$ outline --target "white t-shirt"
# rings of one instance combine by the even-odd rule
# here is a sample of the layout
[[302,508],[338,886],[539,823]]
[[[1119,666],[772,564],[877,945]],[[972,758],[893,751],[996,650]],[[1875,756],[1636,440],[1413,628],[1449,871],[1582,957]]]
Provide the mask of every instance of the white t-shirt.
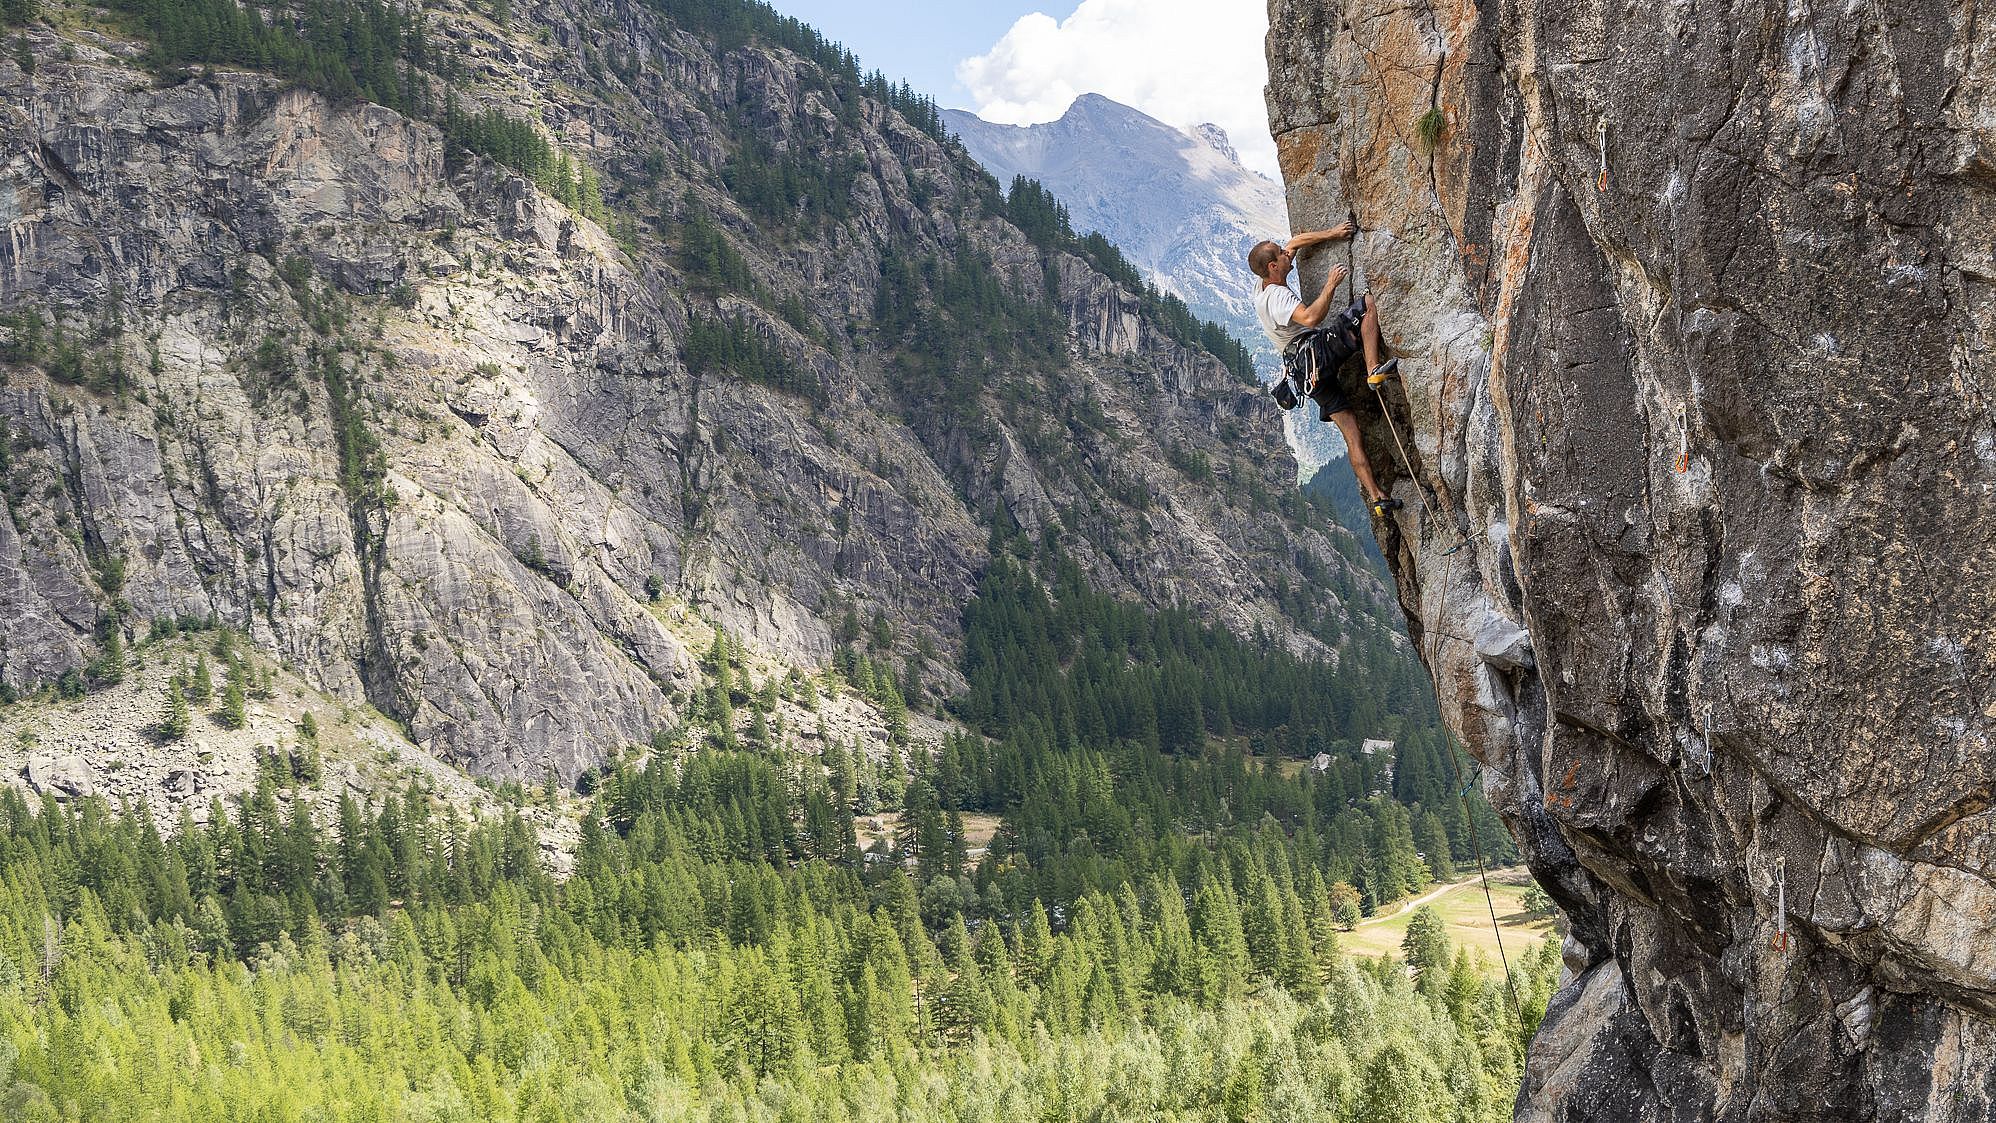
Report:
[[1292,315],[1303,304],[1290,288],[1285,285],[1264,285],[1259,291],[1254,302],[1258,319],[1263,329],[1279,350],[1285,349],[1295,334],[1304,329],[1293,321]]

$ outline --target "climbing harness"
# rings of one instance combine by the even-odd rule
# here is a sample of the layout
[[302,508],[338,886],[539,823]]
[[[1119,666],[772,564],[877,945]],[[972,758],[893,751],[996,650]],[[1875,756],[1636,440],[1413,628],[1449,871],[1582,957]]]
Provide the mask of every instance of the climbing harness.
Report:
[[1785,884],[1785,857],[1779,857],[1776,863],[1776,933],[1771,942],[1771,948],[1785,955],[1790,949],[1791,942],[1786,923]]

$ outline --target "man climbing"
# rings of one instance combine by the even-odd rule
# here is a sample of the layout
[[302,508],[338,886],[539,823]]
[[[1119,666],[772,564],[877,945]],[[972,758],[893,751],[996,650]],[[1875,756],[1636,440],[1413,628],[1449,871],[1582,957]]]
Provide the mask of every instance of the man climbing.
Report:
[[1382,346],[1376,302],[1366,294],[1332,316],[1330,309],[1334,293],[1349,272],[1343,264],[1333,266],[1318,297],[1306,306],[1290,288],[1287,279],[1298,251],[1330,241],[1349,238],[1355,230],[1350,221],[1333,228],[1296,235],[1285,246],[1266,240],[1250,249],[1248,267],[1261,281],[1254,305],[1262,328],[1283,354],[1285,370],[1294,370],[1304,348],[1316,348],[1319,361],[1306,364],[1309,373],[1303,391],[1319,405],[1322,420],[1335,423],[1343,435],[1354,474],[1375,514],[1382,516],[1404,505],[1378,488],[1363,450],[1356,419],[1337,381],[1337,370],[1351,354],[1363,350],[1370,384],[1377,386],[1396,373],[1398,359],[1381,359]]

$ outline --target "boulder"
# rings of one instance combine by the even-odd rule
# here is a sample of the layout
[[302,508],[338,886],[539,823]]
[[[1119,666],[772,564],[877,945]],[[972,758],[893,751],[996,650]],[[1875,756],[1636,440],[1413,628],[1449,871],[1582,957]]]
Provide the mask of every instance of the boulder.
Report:
[[59,800],[88,797],[97,793],[96,773],[81,756],[70,755],[30,757],[21,772],[31,790],[39,794],[52,794]]

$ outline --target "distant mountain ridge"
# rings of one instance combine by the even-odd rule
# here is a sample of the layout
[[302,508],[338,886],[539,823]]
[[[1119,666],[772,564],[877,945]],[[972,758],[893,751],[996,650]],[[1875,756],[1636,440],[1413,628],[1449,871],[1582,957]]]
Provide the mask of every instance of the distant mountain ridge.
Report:
[[[1265,380],[1274,376],[1278,358],[1255,320],[1252,303],[1255,288],[1243,262],[1254,242],[1287,233],[1288,222],[1280,185],[1245,167],[1224,130],[1208,122],[1185,131],[1099,94],[1084,94],[1057,121],[1027,126],[993,124],[965,110],[944,110],[944,121],[976,159],[1004,183],[1021,174],[1040,182],[1066,205],[1075,228],[1107,236],[1161,290],[1179,297],[1198,314],[1223,325],[1251,349]],[[1291,444],[1310,468],[1343,454],[1333,427],[1300,417],[1291,423]]]
[[1116,243],[1136,266],[1153,275],[1160,288],[1179,296],[1198,312],[1241,328],[1243,342],[1266,344],[1253,328],[1252,293],[1242,262],[1253,242],[1286,229],[1286,211],[1278,184],[1243,167],[1224,132],[1211,124],[1186,132],[1101,95],[1081,95],[1058,121],[1028,126],[993,124],[963,110],[945,110],[945,121],[975,158],[1005,182],[1019,173],[1042,182],[1067,204],[1076,229],[1099,231]]

